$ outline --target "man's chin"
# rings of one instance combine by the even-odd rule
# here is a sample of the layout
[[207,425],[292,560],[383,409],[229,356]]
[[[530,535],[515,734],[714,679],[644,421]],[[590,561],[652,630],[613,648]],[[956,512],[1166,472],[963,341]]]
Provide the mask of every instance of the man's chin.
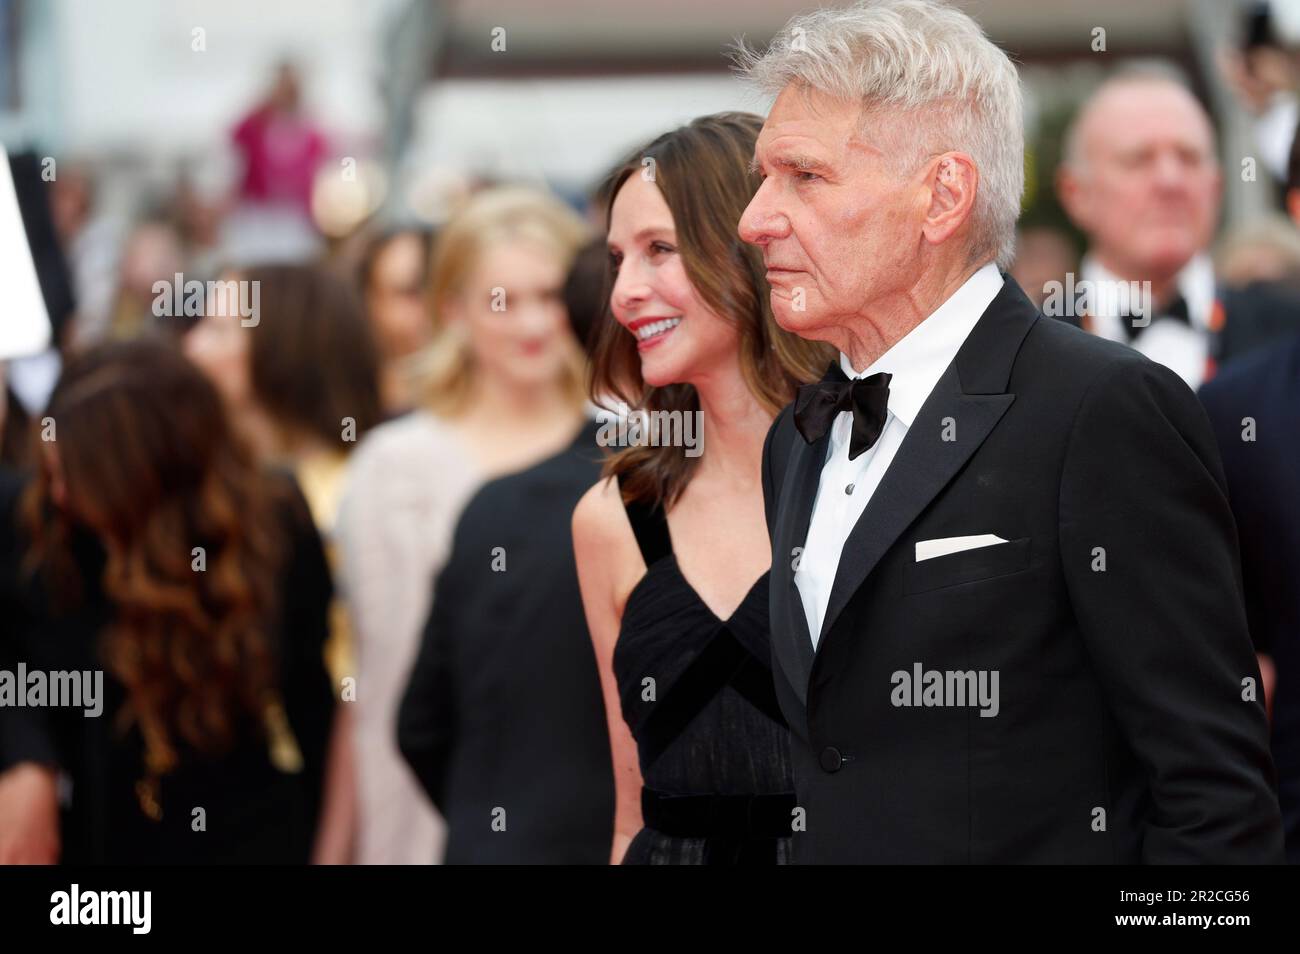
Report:
[[1147,274],[1154,275],[1172,274],[1181,270],[1199,251],[1199,246],[1187,240],[1185,235],[1170,236],[1164,240],[1154,240],[1143,250],[1145,254],[1137,256]]
[[779,327],[788,332],[803,337],[813,337],[812,333],[815,328],[820,327],[821,322],[807,310],[794,309],[791,298],[783,298],[773,294],[771,301],[773,316]]

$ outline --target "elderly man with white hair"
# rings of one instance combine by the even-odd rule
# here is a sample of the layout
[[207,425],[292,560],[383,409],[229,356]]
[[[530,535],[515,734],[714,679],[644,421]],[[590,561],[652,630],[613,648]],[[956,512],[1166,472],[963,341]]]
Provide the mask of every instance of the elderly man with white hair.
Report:
[[796,862],[1280,862],[1281,829],[1256,667],[1242,607],[1236,539],[1214,437],[1194,396],[1175,374],[1128,348],[1043,317],[1005,275],[1023,187],[1022,103],[1018,72],[966,14],[934,0],[881,0],[795,18],[763,54],[741,49],[741,68],[756,85],[776,96],[754,153],[763,182],[741,221],[740,236],[764,249],[776,320],[789,331],[837,346],[841,359],[778,416],[764,445],[763,482],[773,553],[770,612],[775,685],[788,723],[797,796],[793,843]]
[[1112,76],[1088,98],[1067,132],[1063,162],[1056,179],[1060,198],[1071,219],[1089,236],[1089,249],[1081,264],[1079,287],[1089,290],[1078,313],[1082,327],[1097,335],[1125,343],[1176,372],[1192,388],[1198,387],[1212,369],[1211,338],[1223,318],[1222,303],[1216,319],[1216,279],[1208,250],[1218,218],[1223,177],[1215,155],[1215,135],[1206,111],[1177,77],[1151,65],[1129,68]]

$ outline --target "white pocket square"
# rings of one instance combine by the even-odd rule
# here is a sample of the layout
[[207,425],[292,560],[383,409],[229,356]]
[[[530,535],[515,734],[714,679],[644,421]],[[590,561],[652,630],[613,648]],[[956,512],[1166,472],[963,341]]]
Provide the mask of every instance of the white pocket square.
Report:
[[941,556],[972,549],[1007,543],[1008,541],[993,534],[979,534],[920,541],[915,544],[915,561],[919,562]]

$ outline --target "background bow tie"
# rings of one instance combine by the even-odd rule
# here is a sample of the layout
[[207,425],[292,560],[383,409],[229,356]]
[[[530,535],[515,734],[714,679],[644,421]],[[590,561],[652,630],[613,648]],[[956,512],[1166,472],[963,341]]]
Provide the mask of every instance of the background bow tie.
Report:
[[1156,310],[1155,314],[1144,324],[1136,324],[1140,317],[1130,314],[1127,309],[1121,308],[1118,315],[1119,320],[1127,340],[1131,343],[1148,327],[1156,320],[1163,319],[1172,319],[1190,327],[1191,323],[1187,302],[1180,293],[1163,309]]
[[882,432],[887,419],[888,387],[892,374],[879,372],[863,379],[849,379],[837,362],[833,362],[820,382],[799,387],[795,398],[794,413],[795,424],[805,441],[811,444],[826,434],[835,418],[841,411],[851,411],[853,417],[848,459],[852,460],[873,446]]

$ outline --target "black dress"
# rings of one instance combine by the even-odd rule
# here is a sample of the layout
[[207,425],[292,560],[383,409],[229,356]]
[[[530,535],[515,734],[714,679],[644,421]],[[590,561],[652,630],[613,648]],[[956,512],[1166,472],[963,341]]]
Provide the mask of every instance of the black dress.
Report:
[[[20,621],[0,638],[0,663],[6,668],[24,661],[29,671],[103,671],[102,715],[86,718],[81,708],[0,708],[0,768],[27,760],[57,765],[70,783],[70,795],[61,814],[61,861],[65,864],[144,864],[307,863],[319,811],[323,770],[334,702],[323,659],[331,585],[324,553],[305,501],[287,473],[268,478],[284,499],[275,516],[283,520],[286,555],[276,584],[280,605],[272,632],[283,712],[302,759],[298,770],[288,773],[273,766],[261,728],[247,719],[236,719],[237,741],[228,751],[210,755],[196,753],[178,741],[179,765],[160,779],[155,818],[146,813],[137,784],[145,775],[143,742],[135,726],[124,734],[116,724],[127,692],[102,665],[100,638],[115,612],[101,582],[107,555],[97,539],[80,530],[69,543],[82,583],[82,599],[53,613],[44,600],[44,580],[18,583],[25,544],[15,513],[23,481],[0,473],[0,596],[8,619]],[[196,808],[201,808],[206,830],[196,830]]]
[[[445,864],[608,864],[615,802],[610,747],[596,661],[584,617],[572,547],[571,516],[576,503],[599,475],[598,424],[588,421],[567,450],[529,469],[485,484],[462,511],[449,558],[437,579],[430,617],[398,716],[398,746],[447,824]],[[509,561],[494,567],[494,552]]]
[[642,808],[644,826],[628,846],[623,864],[787,864],[795,805],[787,733],[772,683],[768,629],[768,573],[757,579],[729,620],[721,620],[706,605],[679,570],[663,509],[636,502],[624,505],[648,569],[627,600],[612,662],[624,717],[636,741],[643,783]]

